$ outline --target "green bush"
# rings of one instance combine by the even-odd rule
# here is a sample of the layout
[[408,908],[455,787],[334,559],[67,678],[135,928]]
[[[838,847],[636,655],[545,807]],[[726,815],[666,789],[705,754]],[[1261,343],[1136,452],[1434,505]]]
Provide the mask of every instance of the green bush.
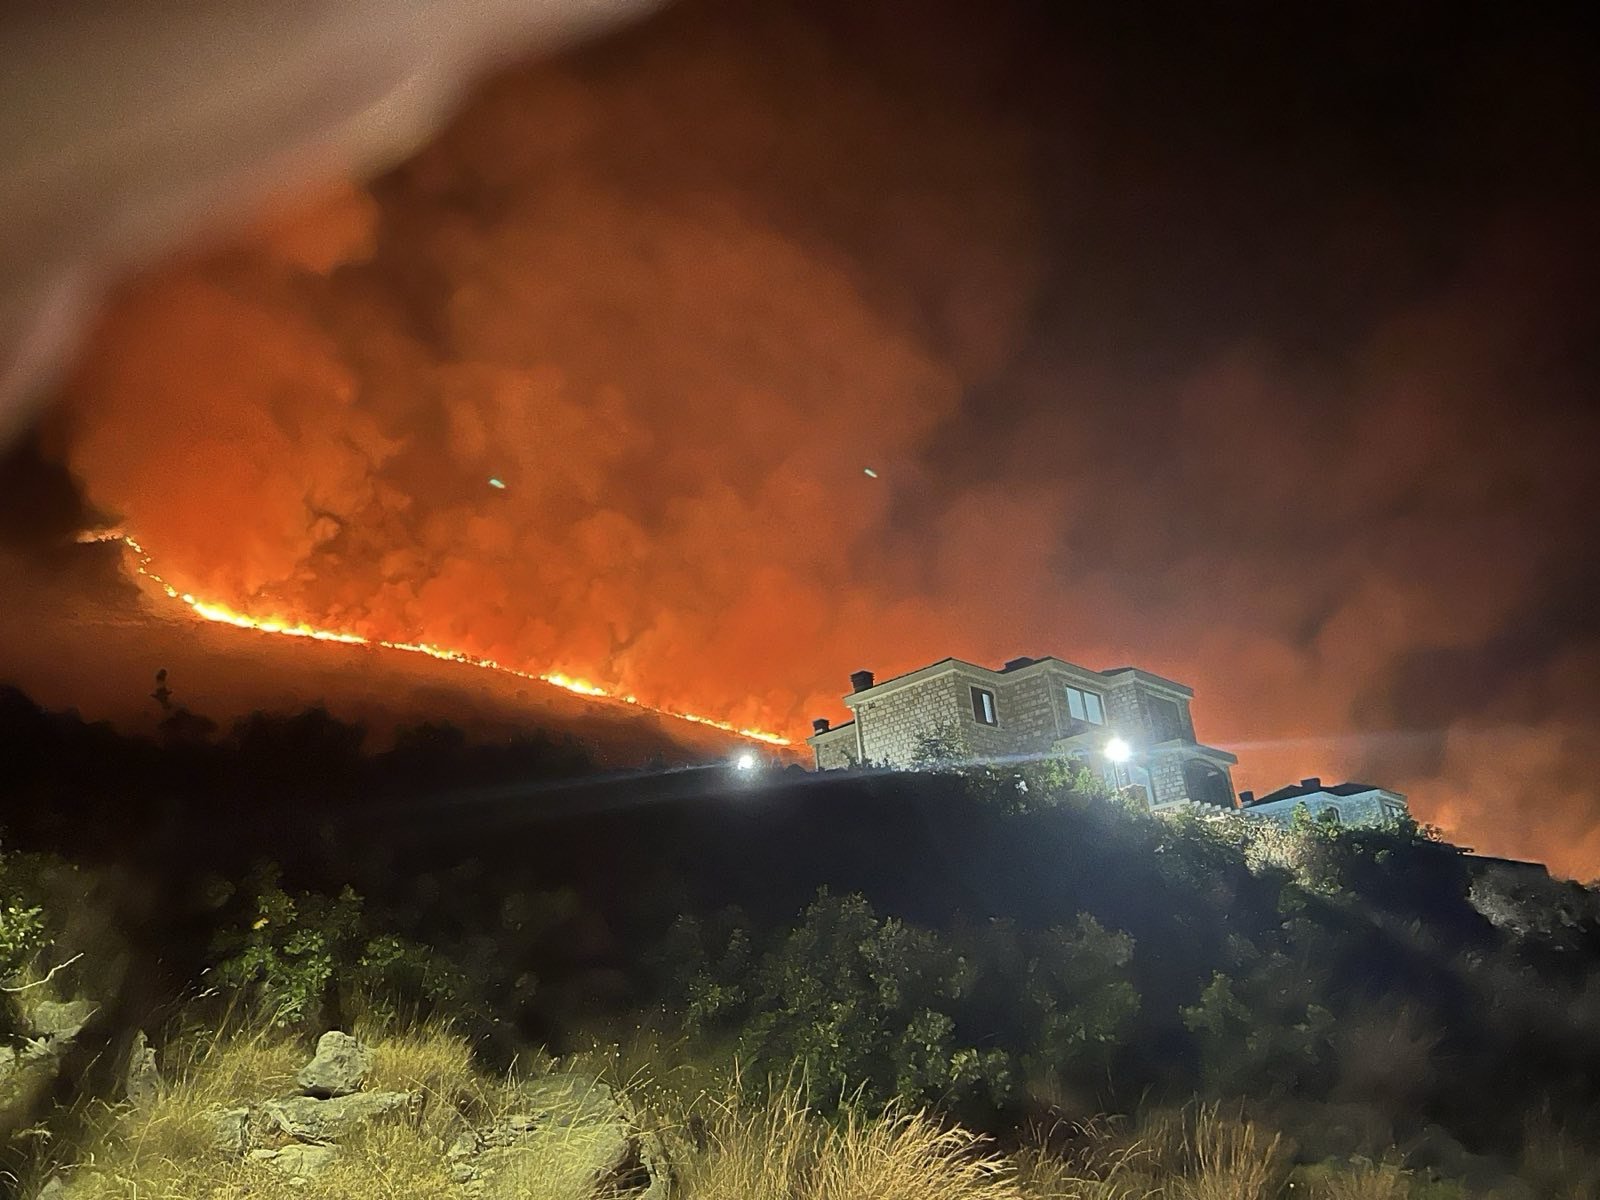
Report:
[[1090,1078],[1104,1071],[1139,1008],[1138,994],[1127,976],[1133,940],[1081,915],[1073,925],[1026,932],[1003,920],[943,933],[880,917],[861,896],[834,896],[824,889],[792,928],[777,931],[763,945],[742,915],[731,909],[710,923],[681,919],[658,950],[655,961],[666,966],[665,1008],[692,1038],[731,1038],[754,1073],[786,1077],[796,1063],[804,1067],[810,1100],[826,1105],[857,1089],[869,1101],[939,1102],[953,1108],[1009,1109],[1021,1102],[1026,1081],[1062,1077]]
[[336,1025],[357,1012],[418,1016],[468,1000],[466,979],[452,964],[426,947],[403,938],[374,931],[365,916],[361,897],[347,886],[331,898],[312,893],[291,896],[280,887],[277,869],[268,867],[252,878],[237,906],[241,921],[223,926],[214,941],[215,981],[273,1027]]
[[43,909],[32,897],[24,895],[24,890],[8,868],[9,858],[0,853],[0,984],[12,982],[17,975],[35,962],[48,946]]

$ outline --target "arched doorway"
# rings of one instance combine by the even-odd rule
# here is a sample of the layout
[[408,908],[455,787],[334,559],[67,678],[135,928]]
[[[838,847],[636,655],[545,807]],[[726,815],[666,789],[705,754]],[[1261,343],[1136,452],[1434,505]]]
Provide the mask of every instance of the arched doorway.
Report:
[[1183,774],[1186,795],[1190,801],[1225,808],[1234,808],[1234,798],[1231,786],[1225,773],[1212,763],[1202,759],[1191,759],[1184,765]]

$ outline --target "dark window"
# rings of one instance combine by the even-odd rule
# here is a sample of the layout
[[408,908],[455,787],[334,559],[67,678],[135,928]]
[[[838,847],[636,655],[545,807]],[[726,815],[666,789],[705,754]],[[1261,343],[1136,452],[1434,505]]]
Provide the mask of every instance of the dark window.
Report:
[[1095,725],[1103,725],[1105,721],[1102,698],[1098,693],[1068,686],[1065,688],[1070,716],[1075,720]]
[[971,687],[971,694],[974,718],[980,723],[986,725],[998,725],[994,693],[989,690],[977,687]]
[[1185,733],[1181,710],[1177,702],[1161,697],[1147,697],[1148,710],[1156,741],[1160,742],[1185,738]]

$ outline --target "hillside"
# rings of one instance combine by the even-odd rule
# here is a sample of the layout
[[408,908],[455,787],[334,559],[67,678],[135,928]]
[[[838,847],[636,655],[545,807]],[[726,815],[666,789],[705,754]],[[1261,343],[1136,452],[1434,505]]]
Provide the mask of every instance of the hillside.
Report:
[[[1008,771],[830,775],[709,768],[600,775],[557,741],[478,746],[438,726],[377,754],[326,714],[257,718],[224,735],[152,745],[41,712],[13,694],[0,709],[8,911],[41,914],[10,949],[12,979],[46,979],[61,998],[94,997],[109,1051],[146,1029],[164,1056],[245,1014],[297,1053],[324,1030],[443,1019],[468,1040],[480,1072],[606,1046],[622,1075],[697,1080],[684,1120],[714,1121],[699,1104],[737,1068],[757,1109],[789,1086],[820,1120],[851,1095],[864,1113],[925,1108],[1022,1149],[1043,1129],[1064,1131],[1069,1157],[1104,1117],[1129,1134],[1174,1108],[1221,1104],[1279,1145],[1256,1200],[1278,1196],[1291,1166],[1345,1170],[1360,1162],[1391,1162],[1396,1197],[1432,1181],[1513,1196],[1553,1145],[1581,1171],[1600,1118],[1600,1033],[1589,1001],[1600,978],[1600,904],[1592,891],[1534,874],[1508,875],[1407,824],[1368,830],[1142,814],[1053,764]],[[89,1076],[58,1095],[97,1087]]]
[[165,668],[177,701],[223,725],[252,711],[293,712],[316,704],[369,730],[382,743],[398,727],[426,721],[447,722],[482,738],[507,737],[531,729],[578,740],[598,762],[619,767],[662,757],[674,762],[720,759],[749,743],[708,726],[675,720],[622,704],[585,697],[553,686],[411,654],[277,637],[206,623],[180,606],[157,604],[127,581],[117,545],[68,546],[44,561],[0,554],[0,685],[15,686],[51,708],[74,708],[90,720],[108,720],[131,732],[152,733],[162,713],[150,698],[155,671]]

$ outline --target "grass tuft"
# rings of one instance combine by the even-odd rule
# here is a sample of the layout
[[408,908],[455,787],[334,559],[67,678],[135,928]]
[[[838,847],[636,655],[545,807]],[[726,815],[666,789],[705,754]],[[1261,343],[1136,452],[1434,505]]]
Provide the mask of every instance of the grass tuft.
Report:
[[748,1109],[736,1092],[723,1106],[711,1129],[707,1151],[686,1166],[683,1179],[685,1200],[1024,1200],[1013,1166],[985,1150],[983,1139],[965,1130],[941,1124],[926,1113],[891,1110],[879,1116],[848,1108],[839,1124],[830,1125],[806,1108],[799,1089],[780,1089],[764,1103]]

